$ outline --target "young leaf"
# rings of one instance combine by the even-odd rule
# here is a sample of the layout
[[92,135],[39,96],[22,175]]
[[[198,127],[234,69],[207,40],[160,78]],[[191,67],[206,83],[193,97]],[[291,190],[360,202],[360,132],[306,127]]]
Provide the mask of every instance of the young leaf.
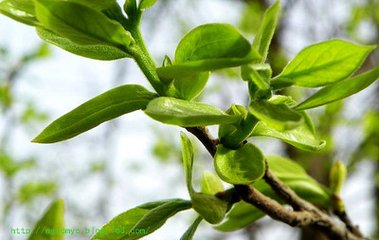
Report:
[[39,23],[36,17],[35,18],[34,6],[34,2],[30,0],[4,0],[0,2],[0,13],[1,13],[15,20],[28,25],[35,26],[39,25]]
[[147,9],[153,6],[157,1],[158,0],[141,0],[139,5],[139,9],[142,11]]
[[183,164],[185,172],[187,189],[190,194],[194,193],[194,190],[192,184],[192,180],[193,160],[193,149],[192,144],[189,138],[183,133],[181,133],[182,154],[182,156]]
[[334,83],[342,80],[348,77],[357,70],[366,58],[369,53],[376,47],[372,46],[363,46],[340,40],[331,40],[319,43],[310,46],[304,49],[286,66],[282,72],[271,81],[271,84],[274,89],[294,85],[306,87],[318,87]]
[[238,120],[238,117],[229,115],[215,107],[207,104],[196,102],[192,102],[184,100],[168,97],[160,97],[151,101],[147,106],[145,113],[152,118],[163,123],[187,127],[196,126],[205,126],[218,124],[225,123],[229,123]]
[[114,46],[123,49],[128,46],[133,40],[130,33],[126,31],[119,23],[108,18],[103,14],[89,7],[77,3],[64,1],[35,0],[35,9],[37,18],[45,28],[63,37],[67,38],[76,43],[84,45],[98,44]]
[[32,142],[45,143],[49,143],[61,141],[71,138],[91,129],[104,122],[118,117],[124,114],[141,109],[144,109],[150,100],[157,96],[155,94],[150,92],[141,86],[137,85],[124,85],[110,90],[84,103],[70,112],[57,119],[41,132]]
[[249,108],[249,112],[268,126],[280,131],[283,131],[287,129],[291,129],[301,124],[302,118],[300,114],[295,111],[291,109],[285,104],[274,104],[268,101],[264,100],[254,100],[250,102]]
[[127,53],[119,49],[119,48],[108,45],[101,44],[85,45],[81,45],[76,43],[72,41],[67,38],[62,37],[55,33],[49,30],[45,29],[41,27],[36,28],[38,34],[40,38],[47,42],[55,45],[67,51],[77,55],[89,58],[100,60],[114,60],[122,58],[131,57]]
[[240,149],[234,150],[230,149],[218,144],[216,154],[214,158],[214,163],[215,169],[221,179],[231,184],[248,184],[253,182],[259,179],[263,176],[265,169],[265,164],[264,157],[261,151],[251,143],[248,143],[243,145]]
[[304,120],[304,122],[295,128],[287,130],[282,131],[278,131],[270,127],[265,123],[261,121],[257,123],[251,135],[252,136],[262,136],[271,137],[279,139],[300,149],[307,151],[317,151],[321,149],[325,146],[325,141],[322,141],[316,138],[313,127],[312,121],[306,113],[302,113]]
[[330,170],[329,179],[330,184],[330,188],[333,193],[337,195],[339,195],[342,189],[342,187],[346,179],[347,175],[347,169],[345,165],[340,161],[336,161],[332,166]]
[[[114,218],[100,229],[91,239],[94,240],[100,240],[139,239],[153,232],[164,224],[167,219],[179,211],[187,209],[191,207],[191,202],[179,199],[170,199],[161,201],[148,203],[138,206],[119,215]],[[121,229],[124,231],[116,232],[114,229]]]
[[47,231],[43,231],[43,229],[49,229],[53,230],[58,231],[65,228],[64,223],[64,202],[61,198],[52,203],[44,215],[38,222],[34,228],[28,240],[42,240],[40,239],[49,240],[64,240],[64,233],[59,232],[59,234],[48,234]]
[[259,54],[254,50],[251,47],[250,43],[240,34],[236,28],[228,24],[213,23],[199,26],[188,33],[180,42],[175,53],[175,61],[173,65],[157,69],[159,75],[164,78],[171,78],[187,76],[193,74],[195,72],[210,71],[222,68],[233,67],[252,62],[260,58]]
[[192,240],[195,233],[199,225],[203,219],[202,217],[197,217],[195,221],[193,223],[187,230],[180,239],[181,240]]
[[318,91],[310,97],[295,107],[296,110],[303,110],[312,108],[327,104],[332,102],[337,101],[352,95],[364,89],[374,82],[379,78],[379,67],[378,67],[364,73],[341,81],[332,85],[324,87]]
[[217,175],[212,173],[213,172],[206,171],[203,173],[203,177],[201,183],[201,192],[205,194],[215,195],[216,193],[224,191],[224,187],[221,181]]
[[278,22],[280,10],[280,1],[276,1],[264,14],[262,22],[257,34],[256,35],[252,45],[262,57],[261,62],[265,62],[266,59],[268,54],[268,50]]
[[174,81],[174,85],[177,92],[180,97],[187,100],[190,100],[194,98],[200,94],[204,88],[209,78],[210,74],[210,72],[201,72],[199,73],[195,73],[195,74],[184,77],[177,77]]
[[64,0],[66,1],[76,3],[93,9],[100,12],[109,9],[111,9],[117,6],[118,8],[119,6],[116,0]]
[[206,221],[212,224],[215,224],[221,222],[224,217],[228,209],[228,203],[212,195],[201,193],[194,192],[191,196],[192,206]]

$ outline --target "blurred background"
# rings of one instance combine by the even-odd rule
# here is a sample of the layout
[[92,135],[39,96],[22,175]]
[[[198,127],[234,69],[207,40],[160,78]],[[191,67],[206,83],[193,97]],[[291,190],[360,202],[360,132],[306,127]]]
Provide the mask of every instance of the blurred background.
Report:
[[[52,200],[60,197],[65,200],[66,228],[98,228],[116,215],[141,203],[166,198],[188,198],[180,157],[179,132],[185,130],[175,127],[156,123],[139,111],[104,124],[71,140],[51,145],[34,144],[29,141],[53,120],[91,98],[115,86],[128,83],[138,83],[151,89],[133,61],[129,59],[108,62],[86,59],[69,53],[40,41],[34,29],[0,15],[0,239],[26,239],[29,235],[11,235],[10,228],[32,228]],[[341,160],[348,166],[349,176],[342,194],[354,223],[359,225],[364,234],[375,240],[379,238],[379,85],[378,81],[364,91],[344,101],[309,111],[316,124],[320,137],[329,141],[325,149],[316,153],[299,151],[279,141],[268,139],[253,140],[267,154],[278,153],[289,157],[303,165],[312,176],[327,186],[328,167],[337,159]],[[363,44],[379,44],[379,0],[282,0],[282,13],[281,20],[272,44],[269,60],[275,74],[279,73],[285,64],[305,46],[332,38],[341,38]],[[182,35],[198,25],[211,22],[224,22],[237,26],[248,39],[252,40],[262,18],[263,11],[274,1],[263,0],[159,0],[157,4],[145,13],[142,31],[153,56],[160,65],[166,53],[171,58]],[[283,239],[324,239],[310,229],[294,229],[265,217],[247,228],[231,233],[216,232],[209,224],[202,223],[194,239],[224,240]],[[214,73],[200,98],[225,110],[232,103],[247,104],[248,96],[244,82],[240,81],[237,68]],[[178,239],[194,219],[195,215],[188,211],[179,214],[168,221],[164,227],[143,239]],[[212,170],[212,161],[201,145],[196,146],[195,179],[198,183],[203,170]],[[361,71],[379,65],[379,50],[376,50],[362,67]],[[300,101],[310,94],[309,90],[298,88],[285,93]],[[74,235],[66,239],[89,239],[89,236]]]

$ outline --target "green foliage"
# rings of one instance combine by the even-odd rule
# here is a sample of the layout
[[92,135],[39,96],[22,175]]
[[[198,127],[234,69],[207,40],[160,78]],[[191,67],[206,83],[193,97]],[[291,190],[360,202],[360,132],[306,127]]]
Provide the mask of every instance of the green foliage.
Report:
[[198,102],[192,102],[184,100],[174,98],[170,97],[159,97],[149,102],[145,111],[147,115],[156,120],[164,123],[186,127],[195,126],[205,126],[233,122],[237,120],[237,117],[229,115],[215,107],[210,105]]
[[347,169],[345,165],[340,161],[336,161],[332,166],[330,170],[329,180],[330,184],[329,185],[331,192],[338,195],[341,192],[342,188],[347,176]]
[[374,50],[375,46],[363,46],[340,40],[331,40],[315,44],[304,49],[288,64],[280,74],[273,79],[272,84],[274,89],[295,85],[305,87],[320,87],[338,82],[348,77],[357,70],[366,58],[369,53]]
[[124,85],[110,90],[84,103],[70,112],[57,119],[39,134],[33,141],[41,143],[48,143],[62,141],[71,138],[88,130],[104,122],[118,117],[124,114],[141,109],[144,109],[151,99],[153,99],[156,95],[148,91],[140,85]]
[[214,163],[215,169],[221,179],[229,183],[234,184],[248,184],[259,179],[264,175],[265,167],[264,157],[260,150],[257,147],[250,143],[244,145],[239,149],[234,150],[225,147],[221,145],[218,145],[216,154],[214,159]]
[[[179,199],[171,199],[162,201],[143,204],[127,211],[115,217],[108,223],[102,227],[97,234],[90,239],[95,240],[116,240],[120,239],[129,240],[139,239],[153,232],[159,228],[165,223],[167,219],[176,214],[177,212],[185,210],[191,207],[191,202]],[[122,227],[124,230],[124,234],[116,233],[113,229]]]
[[[50,205],[50,206],[43,216],[38,222],[33,229],[33,231],[28,239],[31,240],[64,240],[65,238],[64,233],[60,232],[61,229],[65,229],[64,220],[64,202],[62,199],[58,199]],[[47,232],[42,229],[51,229],[52,231],[57,230],[57,233],[52,234]]]
[[[346,174],[345,169],[337,163],[330,172],[331,189],[326,188],[310,177],[300,165],[291,160],[276,156],[264,156],[260,149],[246,140],[260,136],[276,138],[304,151],[318,151],[324,147],[325,141],[319,139],[311,119],[304,110],[324,105],[347,97],[366,88],[379,77],[379,67],[374,68],[362,74],[352,77],[375,46],[364,46],[337,39],[318,43],[305,48],[276,76],[272,76],[272,65],[266,62],[270,44],[277,26],[280,12],[280,2],[276,1],[264,14],[252,44],[234,27],[228,24],[211,23],[198,26],[185,35],[176,48],[174,60],[166,56],[161,67],[157,68],[146,47],[140,31],[140,24],[144,11],[155,4],[157,0],[126,0],[123,7],[126,18],[116,0],[32,0],[5,0],[0,3],[0,13],[23,23],[36,27],[38,35],[44,40],[77,55],[100,60],[112,60],[128,57],[134,59],[156,92],[151,92],[139,85],[124,85],[110,90],[88,101],[54,121],[32,141],[42,143],[51,143],[69,139],[121,115],[141,109],[149,116],[160,122],[183,127],[192,132],[204,130],[198,138],[207,148],[214,158],[214,169],[218,175],[204,172],[200,192],[196,192],[192,184],[194,154],[191,142],[185,134],[181,135],[182,157],[187,187],[191,200],[173,199],[147,203],[131,209],[117,216],[105,225],[92,239],[139,239],[157,230],[171,217],[180,211],[192,208],[200,215],[180,239],[192,239],[196,230],[202,219],[211,224],[217,224],[216,229],[223,231],[237,230],[262,218],[265,214],[255,207],[239,200],[241,196],[234,196],[236,188],[225,191],[221,179],[230,184],[245,184],[271,198],[281,201],[263,177],[268,170],[303,199],[322,206],[326,210],[335,210],[335,202]],[[225,112],[212,105],[192,100],[203,91],[212,71],[240,66],[242,81],[246,81],[250,100],[245,106],[234,104]],[[37,195],[48,195],[55,192],[55,183],[28,183],[20,189],[19,198],[20,202],[27,202]],[[278,95],[275,90],[292,86],[322,88],[300,104],[287,95]],[[4,153],[0,154],[0,168],[8,178],[20,170],[28,166],[28,162],[17,162]],[[52,224],[59,227],[63,226],[63,202],[57,201],[41,221],[40,225]],[[12,95],[7,84],[0,86],[0,98],[3,109],[12,103]],[[219,141],[208,138],[206,131],[203,126],[217,125]],[[42,47],[41,51],[25,58],[24,62],[46,53]],[[120,227],[125,228],[124,235],[111,230]],[[371,142],[378,139],[376,134],[367,136]],[[46,239],[37,235],[33,233],[35,239]],[[341,200],[338,206],[344,206]]]

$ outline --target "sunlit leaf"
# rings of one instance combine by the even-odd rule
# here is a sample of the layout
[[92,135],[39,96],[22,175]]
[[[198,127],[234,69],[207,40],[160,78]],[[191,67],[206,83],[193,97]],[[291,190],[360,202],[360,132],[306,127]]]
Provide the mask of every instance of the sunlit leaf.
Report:
[[192,194],[191,195],[192,207],[208,222],[212,224],[215,224],[221,222],[224,217],[227,211],[228,207],[228,203],[218,198],[213,195],[201,193],[196,193],[196,192]]
[[215,169],[221,179],[231,184],[248,184],[253,182],[259,179],[263,176],[265,170],[265,166],[264,157],[261,151],[251,143],[247,143],[240,148],[236,150],[229,149],[221,145],[218,145],[216,154],[214,158],[214,163]]
[[[28,240],[64,240],[66,235],[60,230],[65,229],[64,220],[64,202],[61,198],[51,204],[47,211],[45,212],[43,216],[34,227],[32,232]],[[46,231],[47,230],[54,231],[53,233]]]
[[178,95],[182,98],[185,99],[190,100],[194,98],[200,94],[204,88],[209,78],[210,74],[210,72],[201,72],[199,73],[195,73],[195,74],[184,77],[177,77],[174,81],[174,85]]
[[29,182],[22,185],[19,190],[18,195],[17,197],[20,202],[25,203],[31,202],[34,198],[44,196],[49,196],[53,195],[56,191],[57,189],[56,183],[52,181],[48,181],[46,182]]
[[[126,240],[139,239],[153,232],[162,226],[166,221],[169,218],[178,212],[187,209],[191,207],[191,203],[192,202],[180,199],[171,199],[162,201],[147,203],[136,207],[125,212],[115,217],[101,228],[91,239],[94,240],[119,240],[121,239]],[[123,229],[123,232],[117,232],[113,229]]]
[[206,194],[215,195],[216,193],[224,191],[224,187],[219,177],[215,174],[211,172],[207,171],[206,170],[203,174],[203,175],[201,183],[201,192]]
[[34,7],[34,2],[31,0],[4,0],[0,2],[0,13],[5,15],[15,20],[28,25],[35,26],[39,25],[39,22],[35,16]]
[[124,114],[141,109],[144,109],[150,100],[157,96],[138,85],[124,85],[112,89],[84,103],[70,112],[57,119],[41,132],[32,142],[45,143],[51,143],[66,140],[91,129],[104,122],[118,117]]
[[379,67],[378,67],[364,73],[341,81],[332,85],[324,87],[295,107],[296,110],[303,110],[316,107],[340,100],[352,95],[364,89],[374,82],[379,78]]
[[318,87],[338,82],[348,77],[358,69],[371,51],[376,47],[372,46],[363,46],[340,40],[331,40],[319,43],[310,46],[304,49],[289,63],[279,75],[274,78],[271,84],[275,89],[294,85],[306,87]]
[[321,149],[325,146],[325,141],[319,140],[315,135],[314,128],[311,120],[307,114],[303,113],[304,122],[295,128],[287,130],[280,131],[273,129],[275,128],[270,127],[265,123],[261,121],[257,123],[251,135],[252,136],[262,136],[271,137],[279,139],[300,149],[308,151],[317,151]]
[[175,125],[188,127],[193,126],[205,126],[218,124],[225,123],[230,123],[239,119],[234,116],[229,115],[215,107],[207,104],[196,102],[192,102],[184,100],[168,97],[160,97],[150,101],[146,109],[145,113],[154,119],[163,123]]
[[182,159],[185,172],[187,189],[191,195],[194,191],[192,184],[192,180],[193,162],[193,149],[192,144],[189,138],[183,133],[181,133],[182,154]]
[[139,9],[141,10],[145,10],[153,6],[157,1],[158,0],[141,0],[139,5]]
[[67,38],[62,37],[55,33],[49,30],[37,26],[37,32],[40,38],[47,42],[55,45],[67,51],[77,55],[89,58],[100,60],[113,60],[122,58],[131,57],[127,53],[119,49],[119,48],[108,45],[100,44],[83,45],[75,43]]
[[35,0],[35,9],[37,18],[45,28],[63,37],[67,38],[76,43],[84,45],[109,45],[124,49],[133,41],[131,34],[124,29],[121,24],[108,18],[103,14],[89,7],[77,3],[64,1]]
[[262,22],[253,42],[253,48],[257,50],[257,51],[262,57],[261,63],[265,61],[267,57],[269,47],[277,25],[279,17],[280,7],[280,1],[276,1],[264,14]]

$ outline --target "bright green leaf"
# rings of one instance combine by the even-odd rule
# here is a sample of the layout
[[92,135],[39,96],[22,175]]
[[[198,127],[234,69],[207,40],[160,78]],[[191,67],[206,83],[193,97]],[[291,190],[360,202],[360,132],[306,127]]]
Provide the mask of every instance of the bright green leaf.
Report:
[[141,10],[145,10],[153,6],[157,1],[158,0],[141,0],[139,5],[139,9]]
[[124,6],[123,7],[125,12],[128,16],[129,19],[136,19],[140,13],[139,9],[137,7],[137,1],[135,0],[125,0]]
[[308,151],[317,151],[321,149],[325,146],[325,142],[318,139],[315,134],[312,122],[308,115],[304,113],[302,113],[304,120],[304,122],[295,128],[287,130],[281,131],[276,130],[270,127],[265,123],[261,121],[257,123],[251,135],[252,136],[262,136],[271,137],[279,139],[300,149]]
[[369,53],[376,47],[372,46],[363,46],[340,40],[331,40],[319,43],[310,46],[304,49],[289,63],[279,75],[275,77],[271,83],[274,89],[294,85],[306,87],[318,87],[334,83],[342,80],[348,77],[357,70],[366,58]]
[[202,193],[198,193],[194,192],[196,193],[191,194],[192,207],[208,222],[212,224],[215,224],[221,222],[224,217],[227,211],[228,207],[228,203],[212,195]]
[[185,172],[187,189],[191,195],[194,191],[192,184],[192,180],[193,162],[193,149],[192,144],[189,138],[183,133],[181,133],[182,154],[182,159]]
[[280,10],[280,1],[276,1],[264,14],[262,22],[257,34],[256,35],[254,41],[252,45],[262,57],[261,63],[262,61],[263,63],[266,59],[268,54],[268,50],[278,22]]
[[229,115],[215,107],[207,104],[196,102],[192,102],[184,100],[168,97],[160,97],[151,101],[147,106],[145,113],[154,119],[163,123],[187,127],[196,126],[205,126],[218,124],[225,123],[231,123],[239,119],[234,116]]
[[124,114],[141,109],[144,109],[150,100],[157,96],[155,94],[148,91],[140,85],[124,85],[110,90],[84,103],[70,112],[57,119],[41,132],[32,142],[45,143],[51,143],[66,140],[91,129],[104,122],[118,117]]
[[340,100],[352,95],[366,88],[367,87],[379,78],[379,67],[378,67],[364,73],[341,81],[332,85],[324,87],[295,107],[296,110],[303,110],[316,107]]
[[56,183],[52,181],[47,181],[49,182],[28,182],[22,185],[19,190],[17,198],[22,203],[26,203],[31,202],[34,198],[44,196],[50,196],[54,194],[56,192],[57,188]]
[[76,43],[84,45],[109,45],[124,49],[133,41],[131,34],[124,29],[121,24],[108,18],[103,14],[89,7],[77,3],[64,1],[39,0],[35,0],[35,9],[37,18],[43,26],[51,31]]
[[0,13],[1,13],[15,20],[28,25],[35,26],[39,25],[39,23],[37,19],[36,18],[34,10],[34,2],[31,0],[4,0],[0,2]]
[[[191,207],[191,203],[192,202],[180,199],[171,199],[162,201],[147,203],[136,207],[125,212],[115,217],[101,228],[91,239],[94,240],[130,240],[139,239],[153,232],[162,226],[166,221],[169,218],[178,212],[187,209]],[[122,229],[122,232],[115,232],[114,229]]]
[[250,43],[240,34],[236,28],[228,24],[213,23],[199,26],[188,33],[179,43],[175,53],[175,60],[173,65],[157,69],[159,76],[165,78],[183,77],[194,74],[195,72],[210,71],[218,69],[238,66],[258,60],[260,57],[256,51],[252,49]]
[[72,41],[67,38],[62,37],[57,34],[50,31],[46,29],[40,28],[42,27],[37,27],[37,32],[41,39],[47,42],[55,45],[65,50],[80,56],[100,60],[113,60],[123,58],[130,57],[128,54],[116,47],[108,45],[97,44],[87,45],[81,45],[76,43]]
[[177,77],[174,81],[174,85],[177,92],[180,97],[187,100],[190,100],[194,98],[200,94],[204,88],[209,78],[210,74],[210,72],[201,72],[195,74],[183,77]]
[[192,240],[195,233],[199,225],[203,219],[202,217],[197,217],[196,219],[187,230],[180,239],[181,240]]
[[250,102],[249,108],[249,112],[255,116],[255,117],[263,122],[268,126],[280,131],[286,130],[287,129],[291,129],[297,126],[301,123],[302,119],[301,115],[295,111],[291,109],[285,104],[274,104],[268,101],[264,100],[254,100]]
[[247,143],[240,148],[236,150],[229,149],[221,145],[218,144],[216,154],[214,158],[214,163],[215,169],[221,179],[231,184],[248,184],[253,182],[259,179],[263,176],[265,169],[265,164],[264,157],[261,151],[251,143]]
[[[52,203],[48,209],[44,214],[44,215],[38,222],[35,226],[28,240],[65,240],[65,235],[59,230],[65,229],[64,220],[64,202],[61,198]],[[49,229],[53,232],[55,230],[54,234],[49,233],[46,231],[40,231],[44,229]]]
[[105,10],[114,8],[115,6],[119,6],[116,0],[64,0],[66,1],[76,3],[93,9],[100,12]]
[[206,170],[203,174],[203,175],[201,183],[201,192],[206,194],[215,195],[216,193],[224,191],[224,187],[219,177],[215,174],[211,172],[207,171]]

